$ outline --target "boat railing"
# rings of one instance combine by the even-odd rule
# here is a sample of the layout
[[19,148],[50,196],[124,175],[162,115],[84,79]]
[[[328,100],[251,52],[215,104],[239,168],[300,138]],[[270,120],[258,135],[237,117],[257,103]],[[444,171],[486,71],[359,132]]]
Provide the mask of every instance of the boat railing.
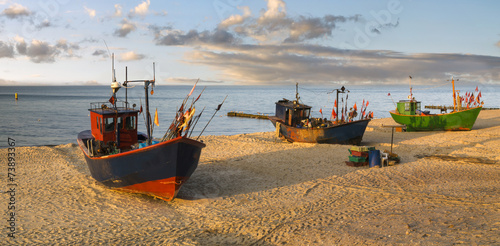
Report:
[[[95,111],[102,110],[111,110],[115,109],[113,104],[109,102],[93,102],[89,104],[91,105],[90,106],[89,110]],[[127,110],[126,103],[124,102],[116,102],[116,109],[119,110]]]

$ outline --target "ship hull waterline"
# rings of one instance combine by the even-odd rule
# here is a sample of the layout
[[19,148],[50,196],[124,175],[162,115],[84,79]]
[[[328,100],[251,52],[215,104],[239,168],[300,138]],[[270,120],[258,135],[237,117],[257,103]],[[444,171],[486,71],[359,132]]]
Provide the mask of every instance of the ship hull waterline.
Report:
[[483,107],[478,107],[474,108],[468,109],[461,111],[444,114],[428,115],[403,115],[398,113],[394,110],[390,111],[390,113],[395,122],[406,126],[406,131],[458,131],[462,130],[466,131],[471,130],[482,108]]
[[365,119],[328,127],[317,127],[301,128],[293,127],[283,124],[279,118],[271,116],[269,118],[275,127],[278,122],[279,124],[279,134],[284,137],[287,141],[292,142],[315,143],[338,144],[344,144],[359,145],[361,142],[365,131],[370,119]]
[[90,157],[86,142],[89,138],[90,130],[79,133],[77,141],[84,154],[88,167],[93,178],[102,184],[112,189],[128,192],[145,194],[169,201],[175,198],[183,183],[186,182],[197,167],[201,153],[201,149],[205,147],[205,144],[189,138],[180,137],[167,141],[141,148],[117,154],[98,157]]

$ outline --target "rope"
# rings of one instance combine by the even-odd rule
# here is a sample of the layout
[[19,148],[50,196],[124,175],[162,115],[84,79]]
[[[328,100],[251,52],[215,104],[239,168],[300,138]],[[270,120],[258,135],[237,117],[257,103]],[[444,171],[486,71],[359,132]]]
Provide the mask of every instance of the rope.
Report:
[[448,83],[444,83],[440,85],[439,85],[426,88],[417,89],[413,89],[413,91],[420,91],[432,89],[443,86],[448,85],[450,84]]

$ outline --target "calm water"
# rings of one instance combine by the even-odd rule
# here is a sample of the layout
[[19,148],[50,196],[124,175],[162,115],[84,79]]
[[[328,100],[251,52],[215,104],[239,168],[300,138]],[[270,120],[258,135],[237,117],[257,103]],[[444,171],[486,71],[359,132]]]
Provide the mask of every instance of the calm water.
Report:
[[[52,145],[75,143],[77,134],[83,130],[90,129],[89,108],[91,102],[106,102],[112,94],[109,86],[56,86],[20,87],[0,86],[0,148],[6,147],[8,137],[15,138],[17,146]],[[212,116],[218,104],[227,96],[225,103],[202,134],[205,135],[230,135],[246,133],[274,131],[272,124],[267,120],[227,117],[227,112],[233,111],[274,115],[275,102],[283,98],[295,99],[295,85],[290,86],[207,86],[197,105],[197,113],[206,108],[192,136],[197,136]],[[373,111],[375,118],[391,117],[388,111],[395,107],[393,103],[408,96],[409,92],[408,85],[402,86],[346,86],[350,92],[348,102],[350,107],[355,101],[359,107],[364,98],[370,102],[367,111]],[[150,107],[153,115],[156,108],[158,109],[160,126],[155,128],[153,137],[162,137],[170,124],[177,109],[191,89],[191,86],[156,86],[153,94],[150,98]],[[323,117],[329,118],[335,97],[333,93],[327,93],[340,86],[299,86],[299,94],[302,102],[313,107],[312,115],[320,118],[319,108],[323,110]],[[432,88],[425,86],[414,86],[414,96],[425,105],[452,105],[451,85]],[[497,95],[500,90],[500,86],[479,85],[486,107],[500,107],[500,99]],[[129,103],[144,104],[144,91],[142,85],[128,90]],[[476,85],[461,84],[456,87],[463,92],[475,90]],[[139,116],[139,130],[145,132],[143,116]],[[126,90],[122,89],[118,92],[118,99],[124,100]],[[193,95],[198,96],[204,86],[198,85]],[[19,100],[13,99],[16,92],[19,96]]]

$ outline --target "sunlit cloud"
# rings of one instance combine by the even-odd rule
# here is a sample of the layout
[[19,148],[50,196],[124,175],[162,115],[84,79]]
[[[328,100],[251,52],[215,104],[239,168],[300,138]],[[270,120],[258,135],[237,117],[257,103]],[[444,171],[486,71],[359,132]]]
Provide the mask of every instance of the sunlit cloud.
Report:
[[7,8],[2,11],[2,15],[6,16],[6,17],[11,19],[20,18],[24,16],[28,16],[32,13],[26,7],[16,3],[14,3]]
[[115,4],[114,7],[115,7],[115,11],[113,16],[116,17],[121,17],[122,15],[122,6],[119,4]]
[[129,61],[140,60],[145,58],[145,55],[135,53],[134,51],[129,51],[131,52],[128,52],[120,54],[119,59],[121,61]]
[[32,40],[31,44],[27,47],[26,54],[30,59],[32,62],[37,63],[51,63],[55,61],[55,58],[59,51],[54,45],[50,45],[49,43],[38,40]]
[[84,7],[84,8],[86,12],[90,18],[94,18],[96,15],[96,10],[88,8],[85,6]]
[[232,15],[228,18],[222,21],[219,25],[220,28],[227,28],[231,26],[242,24],[245,20],[251,16],[251,12],[249,7],[248,6],[244,6],[242,7],[238,7],[239,10],[240,8],[243,12],[243,15]]
[[132,17],[137,16],[135,15],[145,16],[148,12],[148,11],[150,4],[150,0],[146,0],[148,1],[144,1],[135,7],[134,9],[130,10],[129,16]]
[[297,82],[318,83],[337,83],[343,81],[350,81],[354,83],[381,83],[396,84],[401,83],[409,74],[418,77],[415,83],[428,84],[438,82],[450,74],[462,75],[467,72],[467,76],[478,81],[487,82],[491,80],[500,80],[500,74],[496,70],[500,65],[500,57],[474,55],[452,54],[406,54],[390,51],[376,50],[372,51],[354,50],[346,50],[323,46],[295,44],[287,45],[246,45],[227,47],[219,47],[219,49],[204,50],[198,49],[186,54],[186,61],[193,64],[208,66],[221,72],[224,76],[221,80],[233,81],[237,83],[269,84]]
[[136,29],[136,25],[132,22],[128,21],[127,19],[123,19],[119,28],[115,30],[114,35],[120,37],[125,37],[130,33]]

